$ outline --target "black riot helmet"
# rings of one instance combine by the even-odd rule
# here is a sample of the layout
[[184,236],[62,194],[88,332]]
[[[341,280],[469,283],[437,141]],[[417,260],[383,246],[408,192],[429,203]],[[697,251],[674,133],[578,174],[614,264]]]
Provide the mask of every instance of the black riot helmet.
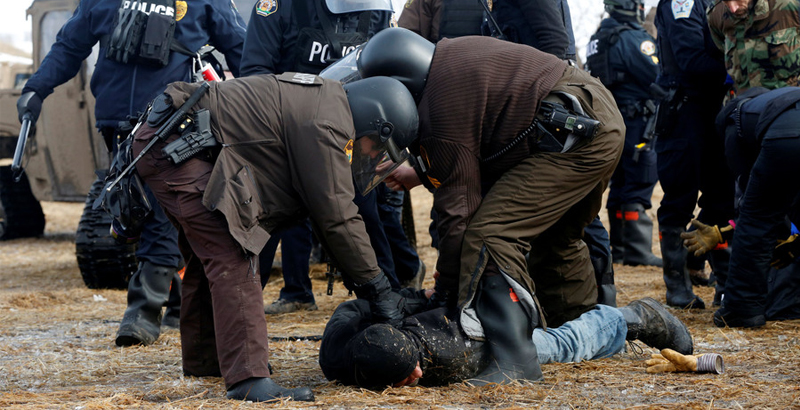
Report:
[[401,28],[387,28],[378,33],[366,43],[358,56],[357,63],[359,73],[362,78],[378,76],[387,76],[397,79],[405,85],[411,93],[416,101],[420,101],[426,82],[434,52],[435,45],[412,31]]
[[619,21],[635,22],[641,24],[645,21],[645,15],[644,0],[604,0],[605,10],[615,19]]
[[407,147],[416,139],[419,120],[415,102],[408,89],[399,81],[392,78],[379,76],[363,79],[344,85],[351,111],[356,134],[356,139],[354,143],[351,167],[359,191],[365,194],[384,179],[388,174],[408,158]]
[[434,53],[435,45],[424,38],[409,30],[401,28],[387,28],[378,33],[368,41],[321,72],[319,76],[324,78],[336,80],[345,84],[365,78],[379,76],[385,76],[395,78],[405,85],[411,93],[418,104],[421,99]]

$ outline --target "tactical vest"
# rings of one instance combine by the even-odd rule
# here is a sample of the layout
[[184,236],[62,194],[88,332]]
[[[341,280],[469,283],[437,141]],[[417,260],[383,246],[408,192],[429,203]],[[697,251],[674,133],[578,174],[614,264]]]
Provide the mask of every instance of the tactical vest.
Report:
[[597,77],[607,88],[625,80],[626,73],[614,69],[609,60],[610,51],[614,44],[619,40],[619,36],[622,31],[632,29],[628,26],[623,24],[610,29],[602,29],[596,32],[590,39],[589,45],[587,47],[585,69],[593,76]]
[[440,22],[439,35],[439,39],[445,38],[453,38],[471,35],[481,35],[481,26],[483,18],[484,9],[478,0],[443,0]]
[[105,45],[107,58],[121,63],[142,64],[163,67],[169,64],[170,50],[178,51],[192,56],[192,52],[181,45],[174,38],[174,34],[176,22],[176,0],[121,0],[118,12],[115,18],[112,32],[101,40]]
[[358,16],[358,25],[356,31],[352,33],[339,33],[335,26],[339,18],[349,18],[348,14],[337,15],[330,12],[322,0],[315,0],[314,3],[319,21],[322,29],[312,28],[307,0],[293,0],[293,13],[300,28],[298,35],[296,46],[299,50],[295,65],[295,71],[306,73],[318,74],[326,67],[351,51],[357,46],[367,41],[371,21],[372,11],[361,11]]

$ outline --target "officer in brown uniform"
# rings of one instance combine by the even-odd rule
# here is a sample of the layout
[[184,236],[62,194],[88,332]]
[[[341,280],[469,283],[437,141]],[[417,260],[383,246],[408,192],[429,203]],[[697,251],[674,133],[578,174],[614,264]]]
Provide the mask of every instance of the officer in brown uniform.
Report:
[[[434,188],[434,207],[439,214],[440,254],[436,267],[439,273],[434,300],[444,298],[451,304],[458,300],[461,324],[468,337],[488,339],[495,361],[478,379],[483,383],[542,378],[531,341],[531,330],[546,318],[546,324],[553,327],[575,318],[595,305],[597,290],[588,248],[581,239],[583,228],[597,216],[604,191],[621,155],[625,131],[624,123],[611,95],[597,79],[557,58],[533,48],[485,37],[467,37],[440,40],[436,46],[410,31],[398,28],[384,30],[368,41],[356,62],[362,78],[377,75],[395,76],[407,86],[416,99],[420,116],[418,171],[425,170],[424,176],[407,167],[398,169],[387,182],[410,187],[422,181]],[[538,271],[528,273],[525,255],[529,251]],[[539,301],[545,309],[540,316]]]
[[[223,376],[230,399],[261,401],[287,396],[295,400],[313,400],[313,393],[307,388],[284,389],[269,379],[267,334],[257,256],[274,229],[309,216],[321,241],[345,275],[345,283],[359,298],[368,300],[379,322],[402,319],[404,299],[391,291],[388,280],[379,269],[362,221],[353,202],[354,193],[350,161],[360,164],[361,151],[353,152],[355,138],[377,138],[379,152],[392,142],[416,137],[418,117],[412,96],[398,80],[382,77],[350,84],[347,97],[340,83],[307,74],[286,73],[279,75],[259,75],[213,84],[194,106],[195,111],[209,109],[211,133],[220,144],[214,153],[215,162],[197,156],[177,165],[161,152],[167,143],[180,138],[176,134],[154,144],[137,164],[137,169],[180,232],[180,246],[187,264],[182,302],[181,335],[184,374],[195,376]],[[166,88],[163,106],[180,107],[201,85],[175,82]],[[152,140],[159,127],[154,107],[137,133],[132,147],[136,155]],[[385,91],[373,98],[374,88]]]

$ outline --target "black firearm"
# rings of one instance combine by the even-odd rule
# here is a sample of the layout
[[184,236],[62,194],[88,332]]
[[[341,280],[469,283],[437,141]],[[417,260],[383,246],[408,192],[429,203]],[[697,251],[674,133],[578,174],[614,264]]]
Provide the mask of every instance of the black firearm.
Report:
[[169,158],[175,164],[179,164],[206,149],[219,145],[212,133],[210,127],[210,112],[206,109],[197,111],[194,115],[194,127],[190,128],[190,131],[183,133],[180,138],[168,144],[162,149],[162,153]]
[[[107,185],[105,189],[110,192],[119,182],[123,178],[132,170],[135,165],[152,147],[156,143],[175,132],[179,125],[184,124],[185,120],[188,121],[187,114],[191,109],[208,90],[210,87],[209,83],[205,82],[185,101],[157,131],[151,141],[144,147],[140,153],[124,170],[113,182]],[[132,131],[132,135],[136,132],[136,128]]]
[[[644,140],[637,145],[634,153],[633,160],[638,161],[638,154],[642,151],[646,151],[652,148],[659,136],[671,133],[676,122],[678,111],[680,110],[687,98],[683,92],[677,87],[671,87],[668,91],[655,83],[650,84],[650,92],[654,99],[660,101],[658,105],[648,119],[642,139]],[[646,111],[653,108],[650,106],[645,106]],[[653,104],[652,100],[647,101]]]

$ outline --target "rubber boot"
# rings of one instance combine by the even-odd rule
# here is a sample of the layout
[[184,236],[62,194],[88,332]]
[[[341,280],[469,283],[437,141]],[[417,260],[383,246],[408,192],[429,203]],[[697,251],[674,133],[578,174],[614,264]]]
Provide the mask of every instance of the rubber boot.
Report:
[[707,254],[709,255],[708,259],[712,270],[712,275],[715,279],[715,294],[712,302],[713,306],[720,306],[725,292],[725,284],[727,279],[730,259],[731,255],[731,250],[729,246],[723,249],[713,250]]
[[262,402],[278,400],[282,398],[289,398],[296,401],[314,401],[314,394],[308,387],[290,388],[281,387],[270,378],[264,377],[260,378],[250,378],[237,383],[227,390],[227,399],[243,400],[257,402]]
[[683,239],[679,236],[685,230],[681,227],[662,226],[660,232],[660,242],[663,260],[663,276],[666,287],[666,301],[669,306],[681,308],[690,308],[705,309],[705,304],[702,299],[697,296],[693,293],[692,285],[686,265],[687,250],[683,246]]
[[147,345],[156,341],[159,338],[163,304],[167,301],[171,282],[176,272],[174,267],[159,266],[146,261],[139,263],[138,271],[134,273],[129,282],[128,295],[128,305],[120,325],[115,342],[117,346]]
[[659,350],[669,348],[685,355],[693,354],[693,342],[687,327],[676,317],[668,312],[660,303],[651,298],[644,298],[632,302],[625,307],[619,308],[625,318],[628,328],[626,340],[639,340],[649,346]]
[[624,243],[624,252],[623,265],[634,266],[638,265],[663,267],[662,259],[655,256],[652,252],[652,246],[653,222],[646,213],[643,205],[636,203],[623,205],[622,210],[623,219],[622,224],[622,239]]
[[[534,324],[502,275],[483,276],[475,301],[475,311],[483,327],[486,340],[490,347],[491,363],[483,372],[467,382],[477,386],[493,383],[507,383],[517,380],[525,380],[534,381],[543,379],[536,348],[531,340]],[[535,319],[538,324],[538,312],[534,311]]]
[[165,306],[165,311],[160,326],[172,329],[180,329],[181,283],[181,278],[180,273],[176,272],[173,277],[170,288],[168,299]]
[[609,233],[612,256],[613,263],[623,263],[625,249],[622,234],[622,210],[614,208],[615,209],[609,208],[608,211],[609,229]]

